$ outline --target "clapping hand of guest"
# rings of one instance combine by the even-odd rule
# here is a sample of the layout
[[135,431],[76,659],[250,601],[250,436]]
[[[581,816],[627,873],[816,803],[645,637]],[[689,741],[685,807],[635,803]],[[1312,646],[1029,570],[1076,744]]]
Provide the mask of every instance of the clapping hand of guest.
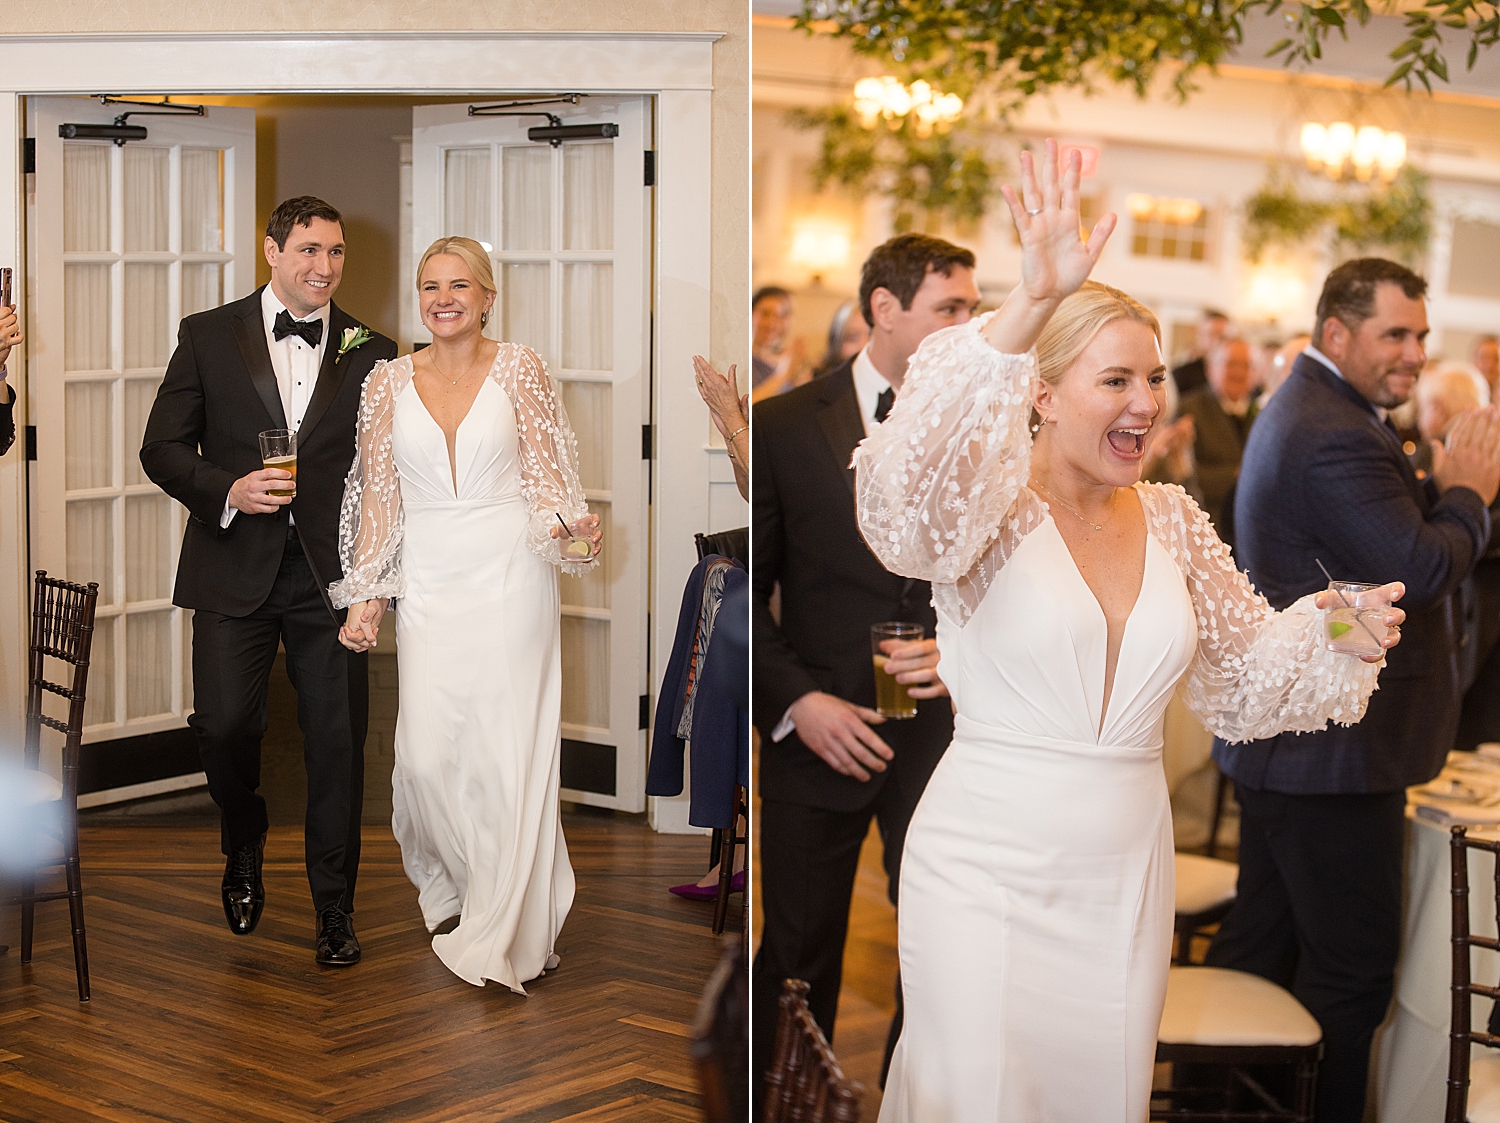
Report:
[[936,640],[931,638],[912,642],[893,640],[883,641],[880,646],[889,658],[884,671],[894,676],[899,683],[908,685],[908,695],[916,700],[948,696],[948,689],[937,673],[939,658]]
[[1441,492],[1456,486],[1468,487],[1478,493],[1486,506],[1493,503],[1500,488],[1500,406],[1492,405],[1464,411],[1453,423],[1444,442],[1433,442],[1433,476]]
[[565,525],[559,519],[551,529],[552,538],[557,539],[568,537],[572,539],[588,541],[592,551],[585,557],[565,557],[569,561],[589,561],[598,555],[602,547],[602,532],[599,515],[589,514]]
[[[1383,600],[1390,607],[1382,620],[1390,631],[1380,640],[1380,645],[1387,650],[1398,645],[1401,639],[1400,628],[1406,617],[1404,610],[1394,607],[1394,602],[1405,594],[1405,585],[1399,581],[1385,584],[1362,595],[1360,604],[1365,605],[1365,598],[1372,600]],[[1315,595],[1315,605],[1320,611],[1334,606],[1330,604],[1331,594],[1326,590]],[[1360,659],[1368,663],[1378,663],[1385,657],[1381,655],[1359,655]]]
[[367,651],[377,645],[378,630],[388,602],[382,599],[351,603],[348,608],[345,625],[341,626],[338,637],[340,642],[351,651],[360,652]]
[[895,753],[869,726],[884,723],[886,719],[877,712],[829,694],[815,691],[804,695],[793,704],[789,712],[801,742],[835,771],[863,782],[871,779],[871,773],[884,771]]
[[19,323],[15,305],[9,306],[0,306],[0,365],[4,364],[8,359],[11,349],[25,338],[19,328]]
[[705,357],[694,355],[693,362],[695,381],[700,395],[709,409],[716,428],[727,441],[730,435],[746,423],[749,395],[740,396],[737,392],[736,365],[730,364],[727,375],[720,375]]
[[1172,422],[1153,428],[1148,435],[1142,475],[1172,482],[1181,482],[1191,475],[1192,466],[1188,455],[1194,447],[1196,438],[1194,418],[1190,415],[1183,415]]

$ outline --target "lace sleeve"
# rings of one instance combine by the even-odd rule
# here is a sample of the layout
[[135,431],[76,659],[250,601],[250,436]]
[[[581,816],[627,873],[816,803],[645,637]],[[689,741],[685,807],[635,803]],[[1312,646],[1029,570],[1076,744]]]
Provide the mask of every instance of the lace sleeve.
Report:
[[1029,473],[1031,441],[1028,429],[1035,372],[1034,356],[998,353],[980,333],[986,317],[929,335],[912,358],[900,392],[888,419],[872,431],[855,452],[857,514],[862,532],[873,553],[891,572],[956,586],[988,552],[1015,507]]
[[363,387],[357,424],[356,455],[346,480],[339,525],[339,552],[344,577],[329,587],[334,607],[342,609],[355,602],[401,596],[405,589],[400,567],[400,548],[403,530],[400,484],[392,453],[392,426],[395,399],[410,376],[410,360],[376,363]]
[[526,533],[527,547],[571,575],[581,576],[597,565],[597,556],[585,562],[562,560],[560,540],[550,537],[559,513],[568,524],[590,513],[578,475],[577,443],[556,386],[543,361],[529,348],[515,344],[501,344],[503,354],[496,365],[496,376],[513,403],[519,437],[522,490],[531,512]]
[[1186,703],[1209,731],[1229,742],[1256,740],[1285,732],[1312,732],[1324,729],[1329,721],[1348,726],[1362,719],[1381,666],[1325,649],[1321,613],[1309,594],[1278,613],[1253,589],[1199,507],[1177,485],[1142,485],[1149,528],[1180,566],[1195,607],[1199,633],[1198,651],[1187,680]]

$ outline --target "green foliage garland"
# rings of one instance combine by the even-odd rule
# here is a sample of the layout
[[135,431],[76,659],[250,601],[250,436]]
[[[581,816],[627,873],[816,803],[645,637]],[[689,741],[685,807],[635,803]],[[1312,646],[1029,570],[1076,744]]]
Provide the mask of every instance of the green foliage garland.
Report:
[[1323,201],[1302,196],[1292,181],[1274,170],[1265,184],[1245,204],[1244,248],[1249,261],[1256,262],[1272,247],[1291,248],[1320,245],[1339,251],[1390,253],[1408,264],[1415,264],[1427,248],[1431,236],[1432,210],[1428,176],[1407,164],[1388,188],[1361,188],[1354,194]]
[[871,129],[865,129],[849,106],[837,106],[816,110],[792,110],[788,118],[795,127],[822,130],[820,156],[811,173],[817,189],[833,182],[855,194],[881,194],[895,200],[894,223],[898,233],[917,228],[934,231],[946,220],[961,224],[977,223],[984,215],[993,194],[991,184],[1005,174],[1005,161],[989,152],[992,127],[974,126],[936,129],[927,137],[920,136],[913,118],[903,118],[895,129],[880,121]]

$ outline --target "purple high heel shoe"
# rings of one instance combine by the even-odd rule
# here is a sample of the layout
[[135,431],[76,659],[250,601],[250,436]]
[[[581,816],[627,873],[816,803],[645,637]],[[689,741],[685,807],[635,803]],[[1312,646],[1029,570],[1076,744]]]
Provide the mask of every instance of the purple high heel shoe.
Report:
[[[705,887],[692,882],[682,885],[670,887],[669,892],[685,899],[706,902],[711,902],[717,899],[717,884]],[[731,893],[744,891],[745,879],[744,870],[734,874],[731,879],[730,888]]]

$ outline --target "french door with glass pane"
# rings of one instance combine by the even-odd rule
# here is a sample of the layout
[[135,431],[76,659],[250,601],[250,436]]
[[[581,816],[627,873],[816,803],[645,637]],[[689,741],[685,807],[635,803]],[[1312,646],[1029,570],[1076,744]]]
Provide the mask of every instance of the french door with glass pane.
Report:
[[[491,254],[499,294],[486,334],[534,348],[556,379],[578,442],[581,476],[590,507],[602,521],[605,546],[598,570],[584,579],[562,576],[563,798],[630,811],[643,811],[646,758],[642,700],[648,691],[646,612],[648,516],[640,427],[649,419],[648,352],[648,195],[643,176],[647,121],[646,98],[587,98],[578,106],[547,106],[567,123],[612,122],[620,129],[615,139],[570,140],[556,147],[526,139],[527,127],[544,124],[543,117],[469,117],[467,105],[417,107],[414,112],[412,181],[414,262],[437,237],[463,235],[482,242]],[[405,298],[415,302],[414,278],[403,278]],[[429,338],[414,314],[418,343]]]
[[35,293],[30,385],[37,426],[37,456],[32,485],[32,555],[34,566],[76,582],[100,584],[86,711],[86,740],[97,741],[181,727],[192,708],[188,614],[170,604],[185,511],[146,478],[137,459],[145,423],[175,342],[179,318],[246,295],[254,288],[254,111],[212,106],[205,117],[141,116],[131,122],[147,126],[148,138],[119,146],[107,140],[63,140],[58,131],[63,122],[107,124],[123,109],[83,99],[30,99],[28,133],[36,139],[36,199],[32,232]]

